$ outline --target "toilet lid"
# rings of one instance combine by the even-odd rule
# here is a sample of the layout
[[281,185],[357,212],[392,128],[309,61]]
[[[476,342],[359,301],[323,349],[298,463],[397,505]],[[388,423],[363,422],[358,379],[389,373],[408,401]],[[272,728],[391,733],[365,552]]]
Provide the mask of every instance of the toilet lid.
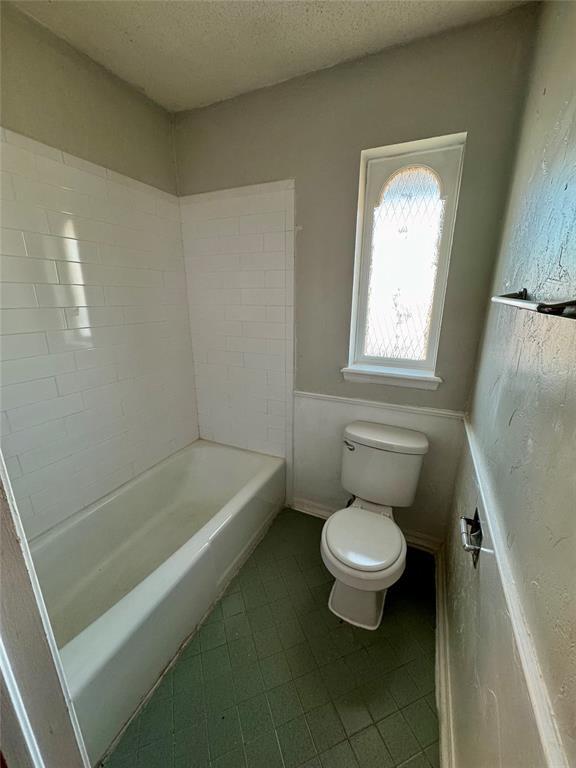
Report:
[[330,517],[326,524],[326,542],[333,555],[344,564],[361,571],[374,571],[386,569],[391,566],[398,560],[403,548],[403,535],[394,521],[387,517],[368,510],[356,507],[339,510]]

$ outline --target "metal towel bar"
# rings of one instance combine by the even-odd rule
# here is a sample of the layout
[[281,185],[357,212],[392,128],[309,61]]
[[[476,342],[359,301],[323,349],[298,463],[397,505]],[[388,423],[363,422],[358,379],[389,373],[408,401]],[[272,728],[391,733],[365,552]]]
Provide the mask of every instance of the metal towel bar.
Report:
[[495,303],[505,304],[519,309],[523,309],[549,315],[571,319],[576,319],[576,299],[557,302],[541,302],[535,301],[529,298],[527,289],[524,288],[519,291],[501,295],[493,296],[491,300]]

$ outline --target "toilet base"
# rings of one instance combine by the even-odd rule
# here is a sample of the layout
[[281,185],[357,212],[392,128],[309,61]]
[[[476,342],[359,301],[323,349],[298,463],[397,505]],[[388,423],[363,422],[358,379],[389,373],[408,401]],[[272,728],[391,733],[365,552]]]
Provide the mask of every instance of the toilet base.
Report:
[[350,624],[366,630],[375,630],[379,627],[382,617],[387,589],[376,591],[360,590],[347,585],[337,579],[334,583],[329,597],[328,606],[333,614]]

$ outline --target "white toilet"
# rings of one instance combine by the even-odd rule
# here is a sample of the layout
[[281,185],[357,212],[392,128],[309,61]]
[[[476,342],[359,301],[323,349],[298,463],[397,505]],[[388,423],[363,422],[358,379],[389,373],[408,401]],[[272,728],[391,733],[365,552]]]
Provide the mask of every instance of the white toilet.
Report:
[[336,579],[329,598],[329,608],[336,615],[351,624],[369,630],[377,629],[381,621],[387,588],[396,582],[404,571],[406,556],[406,540],[394,520],[392,507],[408,507],[413,502],[424,454],[429,450],[427,436],[416,431],[363,421],[357,421],[347,426],[344,433],[342,461],[342,486],[356,497],[351,505],[334,513],[324,524],[321,542],[321,553],[325,565]]

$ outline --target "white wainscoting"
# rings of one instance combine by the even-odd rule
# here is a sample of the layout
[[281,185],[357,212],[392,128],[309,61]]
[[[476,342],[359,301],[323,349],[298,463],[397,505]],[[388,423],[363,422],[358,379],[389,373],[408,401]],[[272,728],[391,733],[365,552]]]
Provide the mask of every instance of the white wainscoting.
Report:
[[180,200],[195,370],[200,436],[206,439],[287,458],[289,465],[292,442],[294,217],[294,181],[286,180],[184,197]]
[[430,441],[430,451],[425,458],[415,502],[410,508],[398,511],[395,518],[411,542],[430,549],[437,549],[443,539],[450,510],[457,467],[463,441],[463,414],[451,411],[403,406],[301,392],[296,392],[294,411],[294,465],[293,498],[288,501],[297,509],[322,516],[326,516],[345,505],[351,495],[340,485],[342,438],[344,427],[352,421],[363,420],[403,427],[424,432]]
[[1,329],[0,394],[2,414],[2,449],[27,536],[32,539],[198,437],[191,341],[189,325],[178,198],[9,131],[2,131]]

